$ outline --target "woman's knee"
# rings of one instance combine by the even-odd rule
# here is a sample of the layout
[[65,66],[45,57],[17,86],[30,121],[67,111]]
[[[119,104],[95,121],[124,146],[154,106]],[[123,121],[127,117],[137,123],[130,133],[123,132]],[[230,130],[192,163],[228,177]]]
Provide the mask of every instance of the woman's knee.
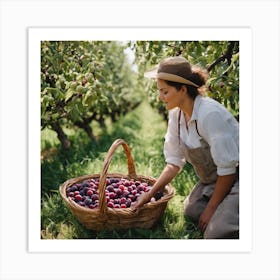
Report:
[[204,233],[204,238],[207,239],[238,239],[239,237],[239,228],[238,224],[228,224],[224,221],[220,220],[221,221],[217,220],[211,221],[211,219]]

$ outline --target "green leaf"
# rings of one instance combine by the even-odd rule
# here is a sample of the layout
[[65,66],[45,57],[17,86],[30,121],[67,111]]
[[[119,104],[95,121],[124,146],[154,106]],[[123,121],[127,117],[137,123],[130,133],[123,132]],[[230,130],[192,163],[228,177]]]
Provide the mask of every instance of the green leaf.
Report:
[[71,97],[72,99],[72,97],[75,92],[71,89],[70,89],[66,92],[65,97],[65,102],[67,102]]

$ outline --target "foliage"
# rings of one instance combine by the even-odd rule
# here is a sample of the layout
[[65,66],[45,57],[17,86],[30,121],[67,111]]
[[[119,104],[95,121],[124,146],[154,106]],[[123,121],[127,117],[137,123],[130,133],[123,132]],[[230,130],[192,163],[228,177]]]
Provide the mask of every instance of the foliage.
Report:
[[85,130],[91,139],[96,140],[95,136],[90,125],[93,120],[98,121],[100,125],[104,125],[104,120],[108,115],[115,121],[119,116],[138,105],[141,99],[140,93],[135,87],[136,75],[132,70],[125,56],[124,51],[125,46],[119,42],[101,41],[43,41],[41,44],[41,125],[42,131],[46,126],[57,132],[58,137],[64,148],[70,147],[70,142],[62,126],[73,128],[74,126],[79,127]]
[[[184,56],[191,64],[200,66],[208,70],[209,76],[206,93],[209,96],[217,100],[230,110],[237,119],[239,115],[239,42],[229,41],[134,41],[129,43],[129,47],[135,51],[135,62],[138,66],[139,71],[139,75],[142,79],[144,72],[153,68],[164,58],[172,56]],[[158,101],[157,96],[155,83],[148,80],[144,81],[146,91],[151,92],[150,96],[150,100],[154,107],[155,107],[166,115],[165,107]]]

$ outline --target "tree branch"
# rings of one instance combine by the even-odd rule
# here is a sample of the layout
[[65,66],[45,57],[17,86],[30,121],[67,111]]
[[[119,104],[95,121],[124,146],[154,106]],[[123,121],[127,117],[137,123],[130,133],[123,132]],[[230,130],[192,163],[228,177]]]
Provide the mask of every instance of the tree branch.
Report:
[[226,53],[222,55],[218,58],[211,64],[207,67],[207,71],[210,72],[216,65],[225,60],[227,60],[228,64],[229,65],[230,65],[232,56],[233,54],[233,50],[236,43],[235,41],[230,41],[227,49]]

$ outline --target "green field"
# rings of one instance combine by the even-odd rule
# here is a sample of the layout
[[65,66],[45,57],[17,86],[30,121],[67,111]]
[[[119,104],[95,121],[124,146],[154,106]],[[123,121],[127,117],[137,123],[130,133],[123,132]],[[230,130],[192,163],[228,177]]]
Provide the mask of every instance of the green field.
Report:
[[[114,123],[106,119],[106,128],[101,129],[97,123],[92,122],[92,127],[98,138],[98,143],[93,143],[82,130],[65,130],[73,144],[69,150],[63,150],[54,132],[45,128],[41,134],[41,187],[42,191],[41,222],[41,239],[75,239],[98,238],[133,238],[188,239],[197,239],[203,237],[192,222],[185,218],[183,214],[183,201],[196,181],[196,177],[190,165],[186,165],[182,171],[171,183],[175,190],[175,196],[169,201],[166,211],[157,225],[151,229],[135,229],[95,232],[84,228],[69,211],[64,204],[58,191],[59,185],[68,179],[92,173],[100,173],[105,156],[112,143],[119,138],[124,139],[130,147],[134,158],[137,174],[155,177],[159,176],[165,164],[163,154],[163,145],[166,128],[166,123],[163,119],[147,102],[143,101],[135,110],[131,111]],[[122,148],[118,148],[114,156],[109,169],[109,173],[117,172],[127,174],[126,158]]]

